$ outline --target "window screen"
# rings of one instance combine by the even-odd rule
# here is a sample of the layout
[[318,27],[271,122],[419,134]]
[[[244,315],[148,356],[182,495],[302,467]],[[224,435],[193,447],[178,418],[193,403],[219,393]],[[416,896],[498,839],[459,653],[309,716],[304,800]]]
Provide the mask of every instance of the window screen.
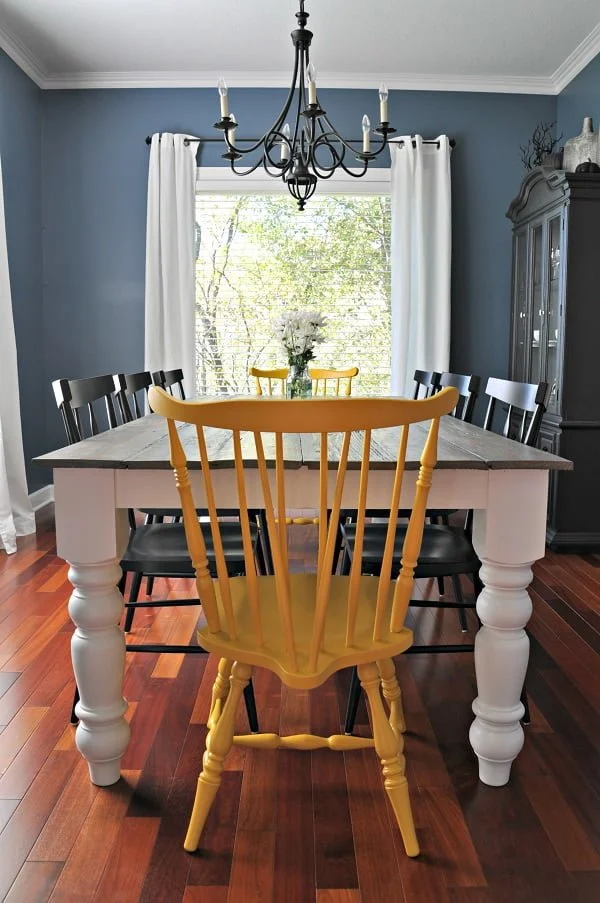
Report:
[[353,393],[388,394],[390,390],[391,325],[390,320],[390,199],[386,196],[315,196],[301,213],[287,195],[217,194],[197,193],[196,338],[197,394],[247,393],[255,390],[247,372],[251,366],[287,366],[285,353],[273,335],[273,322],[286,309],[314,307],[327,317],[326,341],[315,348],[315,367],[360,367]]

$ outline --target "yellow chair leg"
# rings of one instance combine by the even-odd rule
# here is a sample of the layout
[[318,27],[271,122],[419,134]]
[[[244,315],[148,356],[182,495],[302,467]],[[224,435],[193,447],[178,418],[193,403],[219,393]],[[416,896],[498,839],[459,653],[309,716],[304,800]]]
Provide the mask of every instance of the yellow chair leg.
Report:
[[216,724],[220,716],[225,701],[229,693],[230,687],[230,679],[233,661],[223,658],[219,662],[217,674],[215,681],[213,685],[210,711],[207,723],[208,730],[211,730]]
[[[230,689],[219,717],[214,719],[206,739],[206,748],[203,758],[203,768],[199,777],[193,809],[184,845],[185,851],[194,852],[198,847],[200,837],[213,802],[220,785],[224,759],[232,747],[233,742],[236,710],[242,693],[250,678],[252,670],[249,665],[235,662],[231,670]],[[215,685],[222,679],[229,663],[224,659],[220,661],[219,670]],[[220,704],[221,698],[217,697]]]
[[396,671],[393,659],[389,658],[380,661],[377,663],[381,680],[383,695],[387,701],[390,709],[390,716],[389,720],[392,727],[397,733],[404,733],[406,730],[406,724],[403,711],[401,690],[397,680]]
[[384,707],[380,691],[380,676],[377,664],[358,665],[358,672],[363,689],[367,697],[371,714],[375,749],[382,763],[385,788],[391,803],[404,843],[406,854],[410,857],[416,857],[420,852],[413,821],[407,782],[405,776],[405,766],[403,752],[403,737],[391,727]]

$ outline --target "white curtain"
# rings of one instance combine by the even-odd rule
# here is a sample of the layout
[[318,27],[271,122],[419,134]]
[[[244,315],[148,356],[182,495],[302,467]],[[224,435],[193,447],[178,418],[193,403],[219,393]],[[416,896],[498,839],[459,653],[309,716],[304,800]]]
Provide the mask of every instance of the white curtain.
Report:
[[451,214],[450,166],[450,148],[448,136],[441,136],[436,144],[425,144],[419,135],[406,137],[391,145],[392,166],[391,175],[392,221],[391,248],[392,388],[393,394],[412,395],[414,369],[445,371],[449,368],[450,336]]
[[164,133],[152,135],[149,165],[147,215],[145,305],[145,369],[150,370],[183,368],[187,394],[192,397],[196,392],[195,378],[195,191],[197,142],[186,145],[184,135]]
[[21,428],[16,346],[9,275],[4,208],[2,173],[0,164],[0,373],[2,384],[0,395],[0,547],[8,553],[17,552],[16,537],[35,532],[35,516],[28,496]]

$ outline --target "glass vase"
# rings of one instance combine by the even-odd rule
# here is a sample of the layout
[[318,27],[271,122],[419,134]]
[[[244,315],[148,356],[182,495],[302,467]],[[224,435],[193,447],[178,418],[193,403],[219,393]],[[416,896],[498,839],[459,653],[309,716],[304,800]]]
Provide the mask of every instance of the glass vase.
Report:
[[306,365],[295,365],[291,364],[286,383],[286,398],[291,399],[304,399],[312,397],[312,381],[308,373],[308,369]]

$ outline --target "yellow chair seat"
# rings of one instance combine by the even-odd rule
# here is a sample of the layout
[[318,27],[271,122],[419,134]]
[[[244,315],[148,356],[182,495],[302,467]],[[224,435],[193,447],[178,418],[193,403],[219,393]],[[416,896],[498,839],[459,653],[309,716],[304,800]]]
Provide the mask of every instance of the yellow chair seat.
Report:
[[[360,578],[354,646],[346,646],[346,625],[349,576],[335,576],[331,578],[328,609],[322,646],[315,671],[308,668],[309,650],[314,622],[317,574],[289,574],[290,590],[290,604],[297,658],[297,670],[289,668],[277,606],[276,577],[268,576],[258,578],[264,644],[260,647],[256,644],[247,592],[247,577],[235,577],[230,580],[232,603],[238,635],[233,640],[223,631],[212,633],[205,627],[198,630],[198,640],[200,645],[224,658],[267,668],[277,674],[284,683],[297,689],[310,689],[319,686],[332,674],[341,668],[393,657],[408,649],[413,643],[412,631],[405,627],[394,633],[385,628],[380,641],[373,641],[373,626],[379,577],[364,576]],[[226,623],[218,583],[214,581],[221,622]],[[389,625],[393,590],[393,583],[389,593],[385,623]]]

